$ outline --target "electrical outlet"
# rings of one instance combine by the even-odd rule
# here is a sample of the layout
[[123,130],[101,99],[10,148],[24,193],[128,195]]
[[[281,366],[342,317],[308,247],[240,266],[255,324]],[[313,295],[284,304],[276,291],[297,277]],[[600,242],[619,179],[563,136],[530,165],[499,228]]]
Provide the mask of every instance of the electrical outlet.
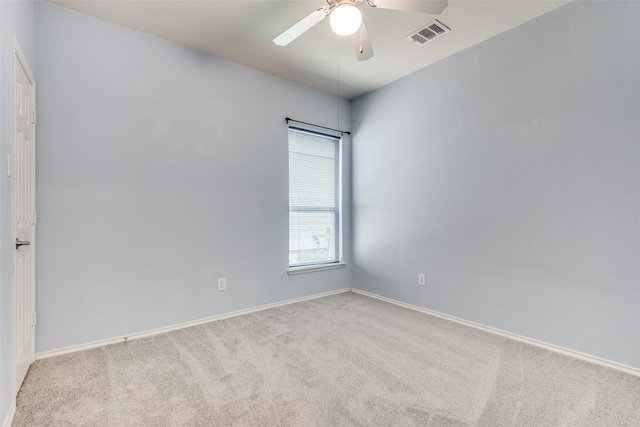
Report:
[[418,285],[421,286],[426,286],[426,279],[425,274],[422,274],[422,273],[418,275]]
[[224,278],[219,278],[217,282],[218,284],[218,291],[222,291],[226,290],[226,279]]

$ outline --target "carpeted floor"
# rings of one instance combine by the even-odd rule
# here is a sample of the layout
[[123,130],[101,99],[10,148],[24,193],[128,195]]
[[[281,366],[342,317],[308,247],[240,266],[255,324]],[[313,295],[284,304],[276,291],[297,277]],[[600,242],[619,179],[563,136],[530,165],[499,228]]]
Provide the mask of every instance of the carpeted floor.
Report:
[[14,426],[376,426],[640,426],[640,377],[629,375],[353,293],[346,293],[276,308],[151,337],[37,361],[30,370],[18,397]]

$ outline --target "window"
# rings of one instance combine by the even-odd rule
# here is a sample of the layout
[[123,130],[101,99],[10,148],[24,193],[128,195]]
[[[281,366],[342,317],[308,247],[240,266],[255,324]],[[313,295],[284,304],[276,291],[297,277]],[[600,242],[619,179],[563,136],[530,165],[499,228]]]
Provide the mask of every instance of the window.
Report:
[[340,139],[332,136],[290,127],[288,136],[289,140],[289,266],[296,267],[340,262]]

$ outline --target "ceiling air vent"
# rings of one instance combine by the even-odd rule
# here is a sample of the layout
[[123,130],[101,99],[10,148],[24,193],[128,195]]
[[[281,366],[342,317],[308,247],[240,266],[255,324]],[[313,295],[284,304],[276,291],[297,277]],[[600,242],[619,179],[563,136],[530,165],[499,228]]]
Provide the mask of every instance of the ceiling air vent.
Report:
[[437,20],[435,20],[428,24],[424,27],[407,36],[408,39],[417,44],[422,45],[434,40],[451,31],[450,29],[443,24]]

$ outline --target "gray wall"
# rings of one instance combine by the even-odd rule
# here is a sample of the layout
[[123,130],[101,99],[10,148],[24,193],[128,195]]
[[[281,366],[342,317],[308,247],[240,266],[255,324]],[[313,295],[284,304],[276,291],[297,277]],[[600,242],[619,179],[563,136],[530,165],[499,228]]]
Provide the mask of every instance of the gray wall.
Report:
[[12,317],[11,281],[12,273],[12,255],[14,248],[11,243],[11,190],[10,181],[6,173],[7,155],[11,153],[13,129],[12,101],[13,36],[16,35],[22,51],[25,56],[31,70],[35,74],[33,1],[6,1],[2,0],[0,7],[0,243],[0,424],[4,421],[14,397],[13,392],[13,355],[11,321]]
[[[575,2],[458,54],[353,102],[354,255],[354,287],[472,321],[640,368],[640,55],[640,2]],[[417,286],[417,273],[426,273],[427,288]]]
[[[38,320],[36,350],[40,352],[138,332],[283,300],[349,287],[351,282],[350,268],[288,277],[288,191],[287,116],[332,127],[347,127],[351,120],[347,101],[146,35],[48,4],[36,5],[36,49],[38,77],[38,144],[37,171],[38,223],[37,304]],[[349,187],[350,143],[345,138],[345,200],[350,200]],[[216,278],[227,278],[227,291],[217,292]],[[348,239],[345,246],[348,263],[350,250]],[[347,219],[345,237],[351,233]]]

